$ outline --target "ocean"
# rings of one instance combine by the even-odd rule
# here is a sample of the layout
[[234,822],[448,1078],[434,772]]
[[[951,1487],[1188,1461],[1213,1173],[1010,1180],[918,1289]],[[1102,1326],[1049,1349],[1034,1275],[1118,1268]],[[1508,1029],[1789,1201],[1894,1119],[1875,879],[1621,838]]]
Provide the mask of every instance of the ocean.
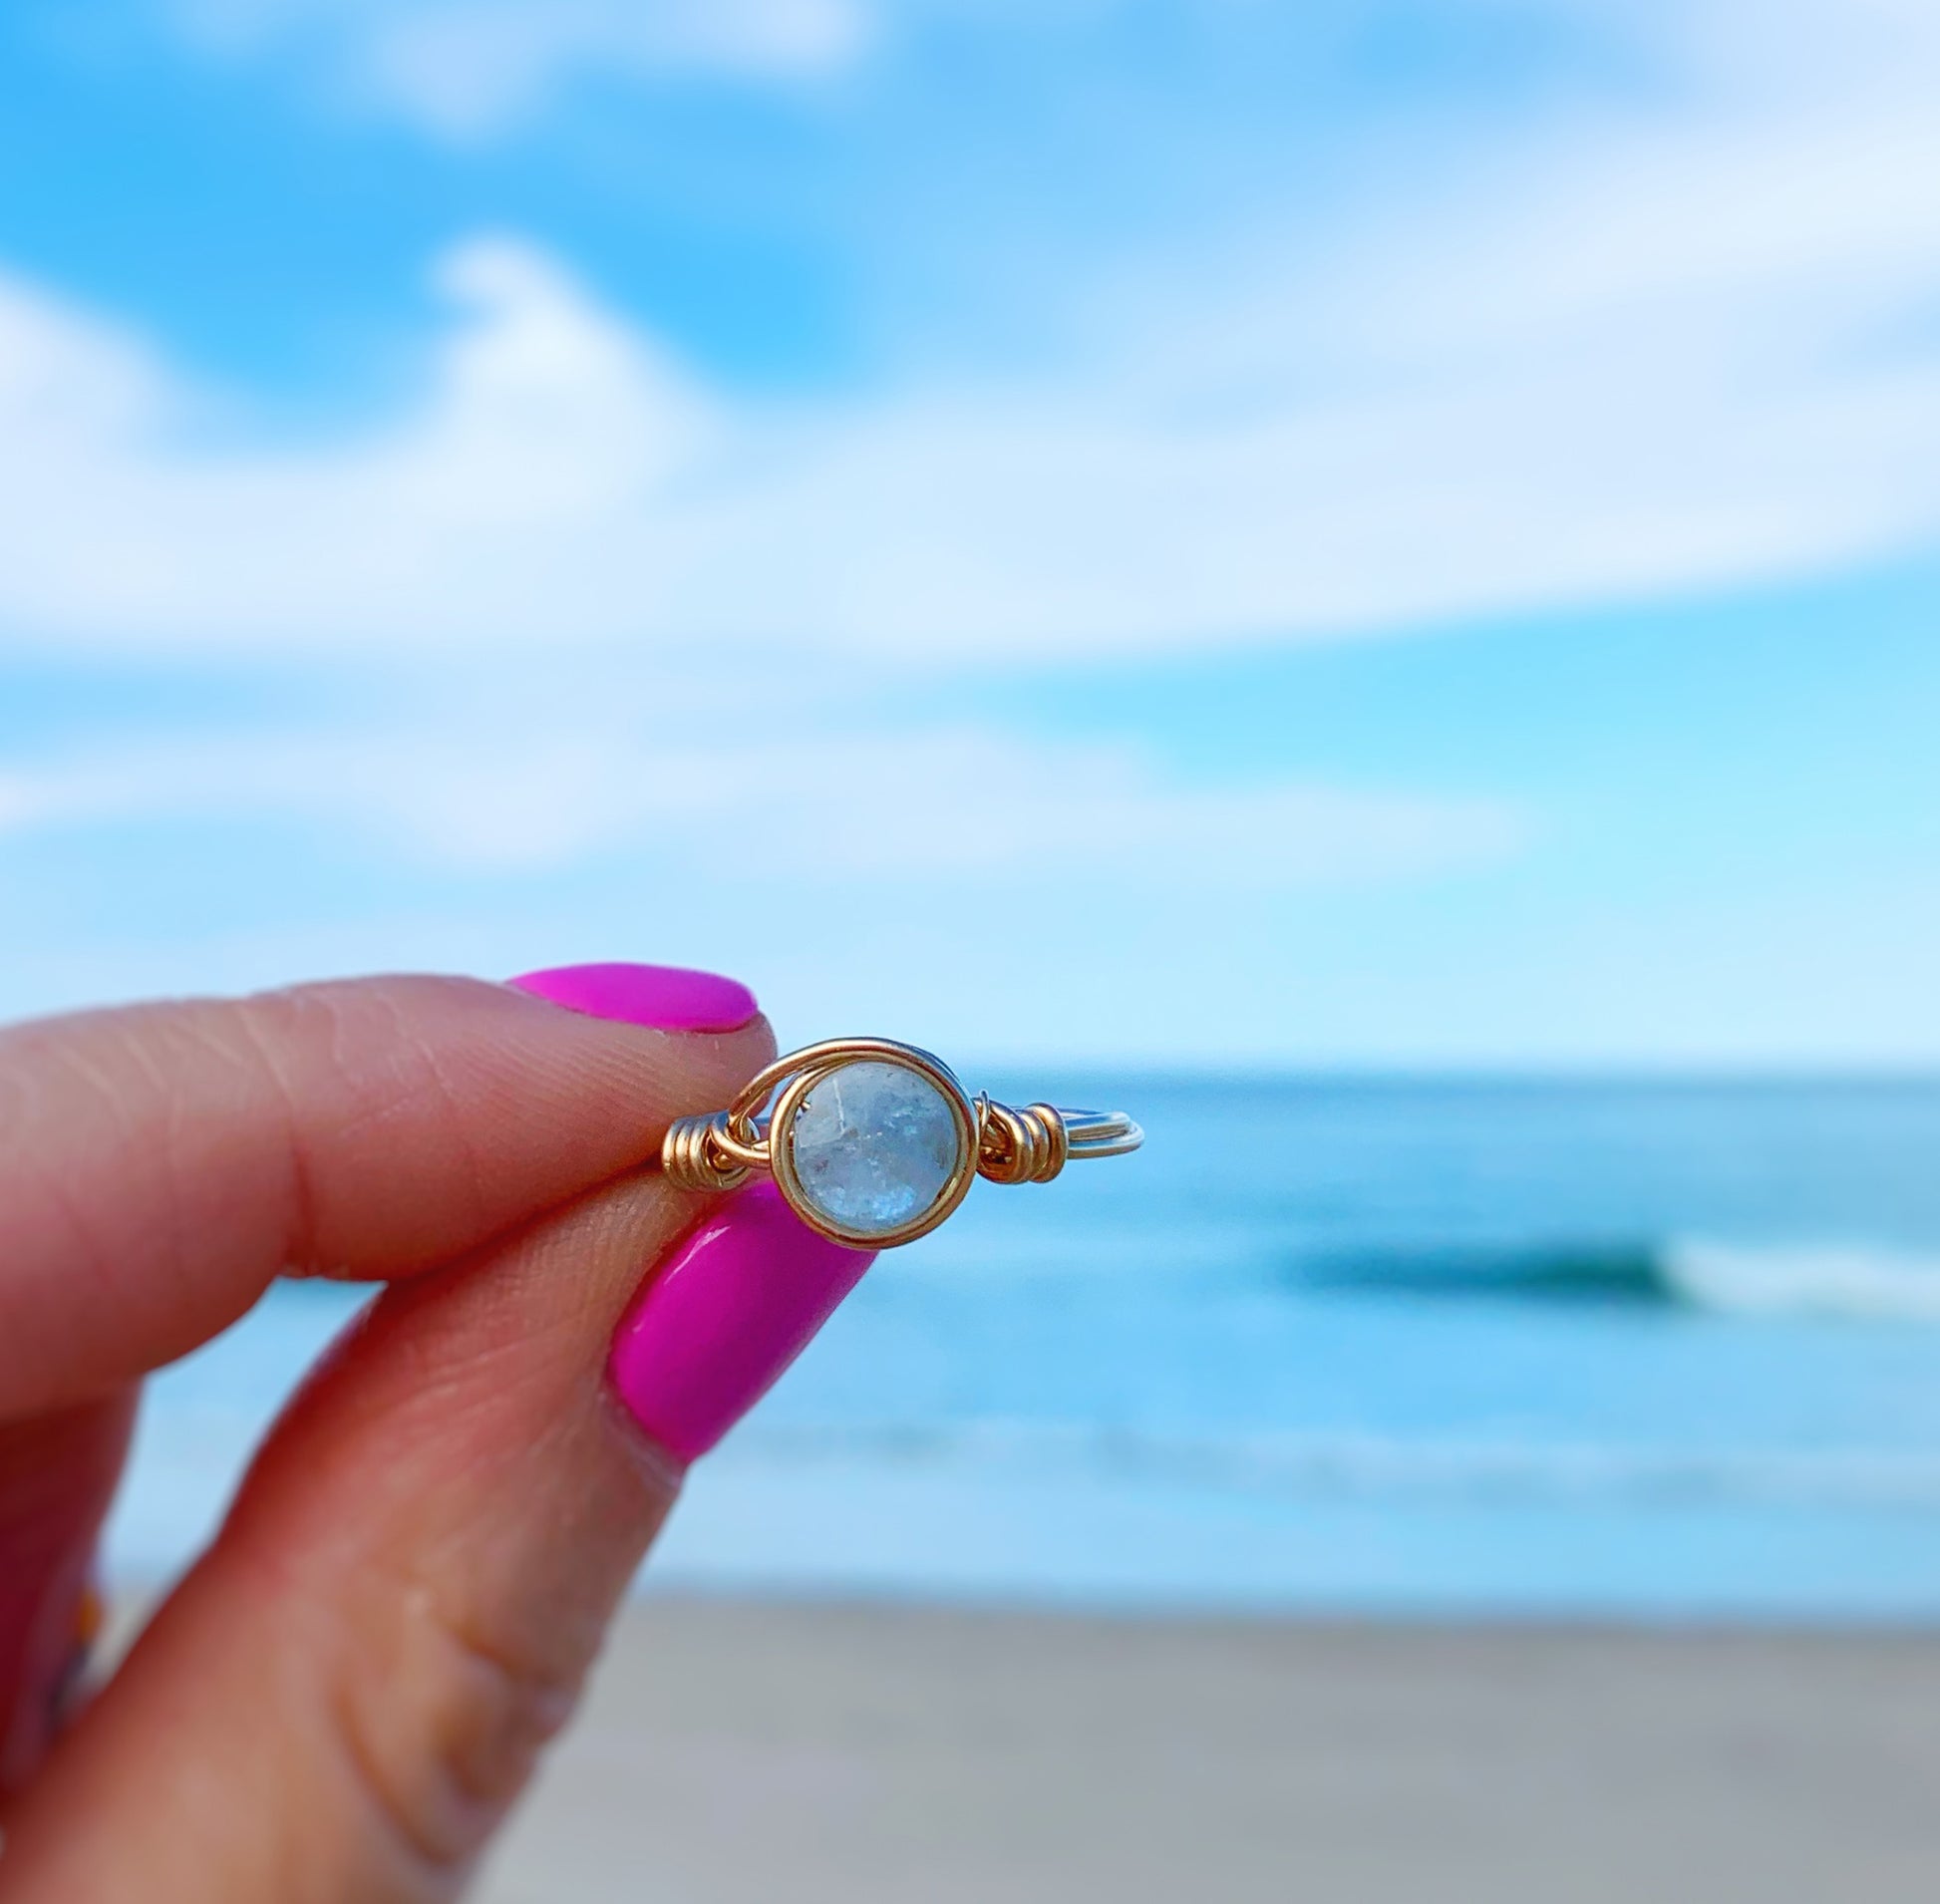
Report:
[[[854,1297],[771,1398],[696,1473],[645,1583],[687,1591],[909,1596],[968,1601],[1413,1617],[1892,1622],[1940,1618],[1940,1083],[1688,1083],[1118,1079],[1067,1079],[1060,1101],[1124,1106],[1147,1125],[1147,1148],[1135,1158],[1075,1167],[1049,1188],[977,1187],[964,1211],[928,1240],[881,1257]],[[305,1284],[279,1288],[238,1330],[155,1380],[109,1549],[110,1573],[151,1578],[177,1568],[213,1525],[249,1446],[300,1369],[354,1311],[359,1293]]]

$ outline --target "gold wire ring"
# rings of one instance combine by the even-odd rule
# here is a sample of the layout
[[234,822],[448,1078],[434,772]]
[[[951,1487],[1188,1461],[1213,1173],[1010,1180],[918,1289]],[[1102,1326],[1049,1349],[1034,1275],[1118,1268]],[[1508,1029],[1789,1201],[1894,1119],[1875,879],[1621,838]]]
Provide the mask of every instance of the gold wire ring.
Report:
[[[678,1188],[728,1191],[766,1173],[805,1222],[827,1238],[850,1247],[880,1250],[926,1235],[958,1208],[978,1174],[1000,1184],[1049,1183],[1069,1161],[1126,1154],[1143,1142],[1140,1127],[1123,1112],[1063,1110],[1041,1103],[1015,1110],[981,1094],[973,1101],[942,1061],[916,1047],[881,1038],[827,1040],[778,1059],[753,1078],[726,1110],[675,1120],[663,1141],[662,1167]],[[856,1106],[844,1102],[843,1073]],[[805,1131],[808,1156],[797,1154]]]

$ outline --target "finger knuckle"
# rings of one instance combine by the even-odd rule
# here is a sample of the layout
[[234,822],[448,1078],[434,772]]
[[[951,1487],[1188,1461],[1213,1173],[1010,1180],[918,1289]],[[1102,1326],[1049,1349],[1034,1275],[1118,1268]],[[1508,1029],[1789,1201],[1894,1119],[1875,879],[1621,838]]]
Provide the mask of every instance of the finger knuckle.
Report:
[[463,1612],[429,1587],[417,1584],[392,1597],[391,1645],[360,1648],[361,1660],[338,1711],[350,1765],[386,1830],[435,1894],[463,1875],[499,1818],[530,1777],[541,1751],[565,1725],[579,1697],[579,1677],[546,1659],[474,1631]]

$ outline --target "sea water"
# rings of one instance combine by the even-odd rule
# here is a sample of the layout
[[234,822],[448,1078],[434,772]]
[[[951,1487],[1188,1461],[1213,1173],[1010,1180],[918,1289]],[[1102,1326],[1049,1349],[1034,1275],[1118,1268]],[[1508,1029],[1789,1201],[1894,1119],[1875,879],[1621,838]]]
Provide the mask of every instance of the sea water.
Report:
[[[1062,1101],[1124,1106],[1147,1124],[1148,1148],[1135,1158],[1074,1167],[1053,1187],[982,1186],[933,1238],[883,1256],[804,1361],[692,1480],[649,1577],[686,1590],[904,1595],[1093,1605],[1438,1616],[1918,1621],[1940,1616],[1940,1084],[1568,1084],[1067,1079]],[[252,1441],[297,1373],[352,1313],[356,1291],[280,1288],[236,1332],[154,1382],[131,1484],[111,1530],[111,1565],[148,1576],[178,1566],[209,1531]]]

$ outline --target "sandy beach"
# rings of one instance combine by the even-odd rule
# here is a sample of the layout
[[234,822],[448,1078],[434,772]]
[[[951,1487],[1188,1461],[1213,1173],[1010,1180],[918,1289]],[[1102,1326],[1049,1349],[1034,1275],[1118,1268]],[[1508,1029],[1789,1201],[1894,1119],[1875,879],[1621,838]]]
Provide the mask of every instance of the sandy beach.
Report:
[[1550,1631],[1172,1620],[658,1600],[631,1609],[616,1633],[589,1702],[481,1886],[486,1904],[701,1904],[786,1899],[806,1904],[1036,1904],[1036,1900],[1442,1900],[1442,1904],[1666,1899],[1927,1902],[1940,1881],[1940,1635]]

